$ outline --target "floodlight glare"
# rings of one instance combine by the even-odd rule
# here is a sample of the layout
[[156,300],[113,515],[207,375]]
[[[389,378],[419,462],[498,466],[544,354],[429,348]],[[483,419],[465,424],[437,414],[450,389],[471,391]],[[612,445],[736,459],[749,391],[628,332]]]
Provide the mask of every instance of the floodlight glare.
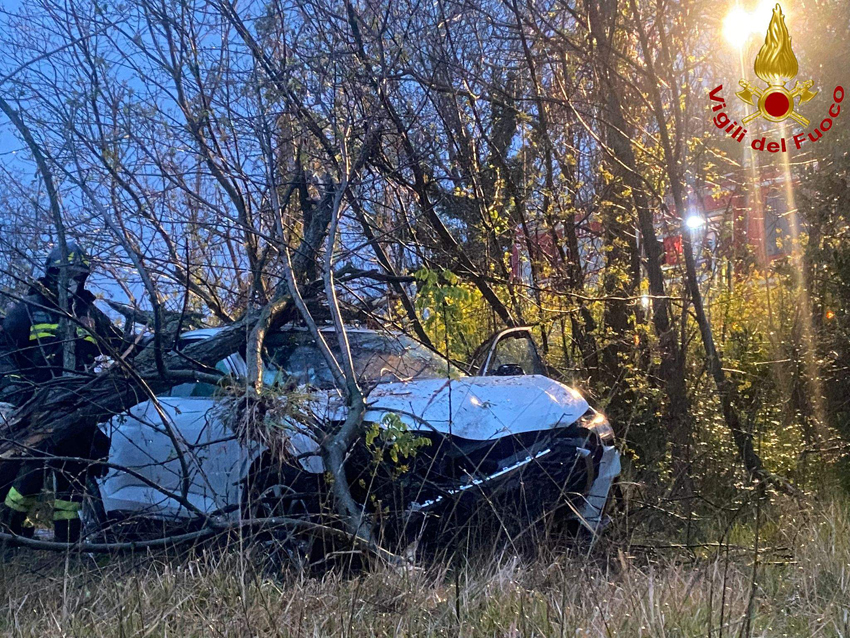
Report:
[[750,14],[740,7],[734,7],[729,12],[724,20],[723,27],[723,33],[728,43],[737,49],[742,49],[753,32],[753,23]]
[[694,214],[690,216],[686,219],[685,223],[688,228],[692,230],[696,230],[705,225],[706,221],[702,216]]

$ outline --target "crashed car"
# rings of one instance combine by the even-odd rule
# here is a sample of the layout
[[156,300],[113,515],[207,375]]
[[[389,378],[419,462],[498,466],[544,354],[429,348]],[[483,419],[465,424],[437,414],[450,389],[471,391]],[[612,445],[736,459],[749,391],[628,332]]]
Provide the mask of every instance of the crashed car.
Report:
[[[519,494],[532,494],[536,502],[566,509],[567,515],[595,534],[606,523],[605,508],[613,483],[620,473],[620,458],[609,423],[578,391],[548,377],[527,327],[502,331],[483,347],[466,373],[403,334],[352,327],[347,330],[355,368],[368,395],[364,421],[368,432],[350,452],[345,465],[352,495],[372,511],[408,524],[500,502],[516,502]],[[268,443],[238,435],[225,405],[237,394],[223,392],[220,385],[194,381],[177,385],[154,401],[145,401],[101,426],[111,438],[110,471],[98,484],[106,516],[180,521],[203,515],[233,518],[314,515],[326,477],[316,429],[284,413],[280,432],[290,465],[274,465]],[[344,420],[344,406],[329,370],[309,332],[303,327],[288,327],[265,337],[265,384],[271,389],[287,387],[281,394],[309,406],[317,424]],[[236,385],[246,376],[246,362],[237,351],[215,366]],[[202,329],[182,335],[180,346],[215,336],[217,329]],[[323,329],[330,345],[336,342],[332,327]]]

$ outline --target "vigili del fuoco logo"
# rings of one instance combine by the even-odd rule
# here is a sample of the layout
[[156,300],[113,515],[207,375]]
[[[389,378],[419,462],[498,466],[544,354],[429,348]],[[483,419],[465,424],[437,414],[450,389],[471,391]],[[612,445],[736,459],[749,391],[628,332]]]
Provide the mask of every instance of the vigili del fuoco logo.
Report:
[[[781,122],[790,118],[804,128],[810,128],[811,121],[798,110],[817,96],[819,91],[814,89],[814,81],[809,79],[802,83],[796,81],[794,86],[789,90],[786,85],[799,74],[798,62],[792,48],[792,43],[780,5],[775,4],[764,42],[755,59],[754,66],[755,75],[768,86],[762,87],[751,83],[745,79],[738,81],[741,88],[736,94],[740,101],[756,109],[741,119],[741,125],[726,113],[727,104],[721,93],[723,85],[716,86],[709,94],[714,112],[713,123],[737,142],[743,142],[747,132],[746,125],[760,117],[770,122]],[[833,92],[833,101],[827,114],[813,130],[793,135],[788,141],[783,137],[778,140],[767,141],[765,136],[752,139],[751,146],[755,151],[786,152],[791,143],[799,150],[803,144],[817,142],[833,125],[833,119],[839,115],[844,95],[843,86],[836,86]]]

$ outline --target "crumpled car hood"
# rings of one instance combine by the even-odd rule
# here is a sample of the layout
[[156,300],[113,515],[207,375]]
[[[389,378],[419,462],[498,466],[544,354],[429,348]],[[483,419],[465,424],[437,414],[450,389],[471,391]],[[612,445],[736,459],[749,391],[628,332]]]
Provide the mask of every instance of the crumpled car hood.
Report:
[[466,377],[458,379],[430,379],[380,385],[373,390],[367,399],[369,408],[363,419],[380,423],[385,413],[397,413],[411,430],[433,430],[472,440],[487,440],[521,433],[568,426],[585,414],[589,407],[588,403],[577,391],[540,374],[510,377]]

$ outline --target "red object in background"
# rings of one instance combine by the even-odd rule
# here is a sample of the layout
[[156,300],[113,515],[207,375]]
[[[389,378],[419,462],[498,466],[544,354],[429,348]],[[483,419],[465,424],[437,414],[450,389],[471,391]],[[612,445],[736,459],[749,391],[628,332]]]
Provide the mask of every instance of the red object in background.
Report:
[[520,244],[519,240],[515,240],[512,247],[510,259],[511,273],[512,278],[517,281],[521,279],[521,256],[523,253],[523,248]]
[[681,235],[674,235],[663,238],[664,258],[663,263],[666,265],[674,265],[679,263],[683,250],[682,239]]
[[512,277],[516,280],[521,280],[523,276],[523,260],[529,259],[529,248],[535,259],[545,259],[555,267],[560,267],[561,259],[555,239],[562,240],[562,232],[558,229],[555,237],[550,230],[534,225],[530,225],[528,236],[524,233],[522,227],[518,226],[515,231],[515,237],[510,259]]

